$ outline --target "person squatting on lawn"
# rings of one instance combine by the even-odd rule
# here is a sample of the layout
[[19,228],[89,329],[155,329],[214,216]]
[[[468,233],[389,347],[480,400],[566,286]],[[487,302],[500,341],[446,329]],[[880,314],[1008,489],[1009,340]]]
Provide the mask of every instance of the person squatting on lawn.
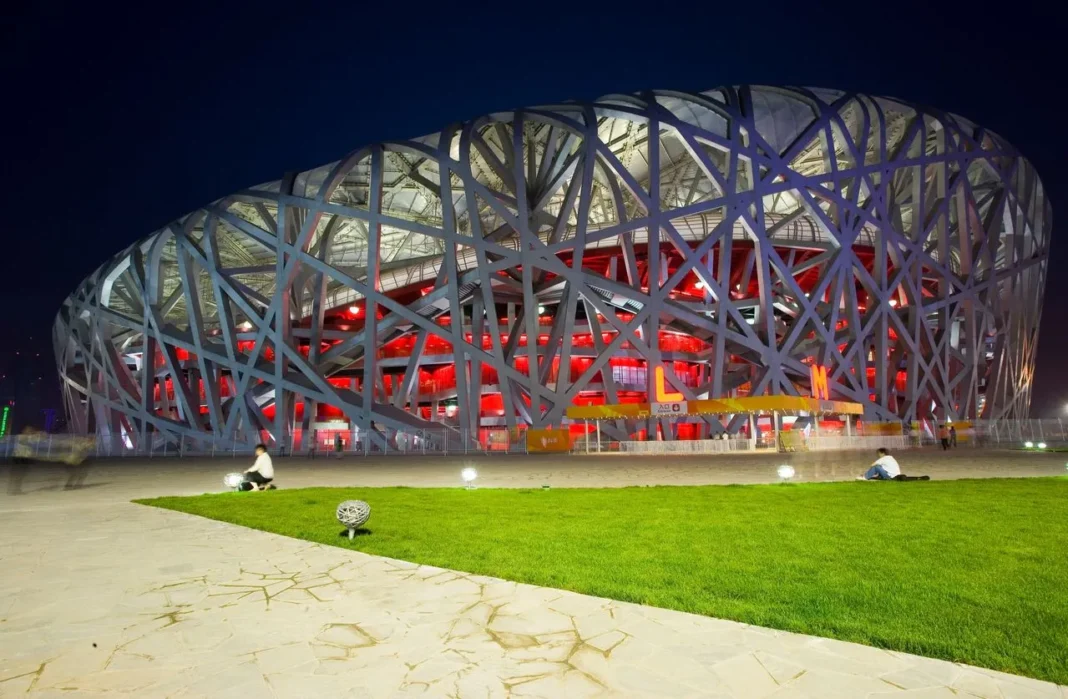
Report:
[[264,444],[259,444],[255,447],[256,459],[253,465],[245,472],[246,480],[253,490],[266,489],[261,487],[270,483],[273,479],[274,472],[273,463]]
[[903,474],[897,461],[894,457],[890,455],[889,450],[885,448],[879,448],[877,451],[878,458],[863,476],[858,476],[856,480],[929,480],[929,476],[910,477]]

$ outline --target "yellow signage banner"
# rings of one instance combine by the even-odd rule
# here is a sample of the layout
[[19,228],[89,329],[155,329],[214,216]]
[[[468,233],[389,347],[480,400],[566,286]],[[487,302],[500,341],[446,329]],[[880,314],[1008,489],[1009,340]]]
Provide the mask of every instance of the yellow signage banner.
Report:
[[903,434],[903,426],[901,422],[865,422],[863,426],[863,434],[873,436],[899,436]]
[[528,452],[566,452],[570,450],[570,433],[568,429],[526,429],[527,448]]
[[779,445],[782,450],[786,452],[807,451],[808,447],[803,432],[791,430],[790,431],[780,432],[779,439]]
[[[859,415],[863,414],[863,406],[857,403],[823,400],[801,396],[754,396],[750,397],[698,400],[685,402],[686,412],[677,415],[693,415],[784,412],[813,412],[817,413]],[[577,406],[569,406],[566,411],[567,417],[573,420],[590,420],[626,418],[645,418],[653,414],[652,406],[647,403]]]

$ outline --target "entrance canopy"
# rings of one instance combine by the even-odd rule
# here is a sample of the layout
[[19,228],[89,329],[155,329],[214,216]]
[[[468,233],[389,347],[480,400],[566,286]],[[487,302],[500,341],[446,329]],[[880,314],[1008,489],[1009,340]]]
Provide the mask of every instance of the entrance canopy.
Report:
[[820,414],[863,415],[863,406],[858,403],[823,400],[800,396],[754,396],[752,397],[727,398],[657,403],[636,403],[605,405],[569,406],[566,411],[567,417],[573,420],[632,419],[654,417],[680,417],[700,415],[747,414],[765,414],[773,412],[806,412]]

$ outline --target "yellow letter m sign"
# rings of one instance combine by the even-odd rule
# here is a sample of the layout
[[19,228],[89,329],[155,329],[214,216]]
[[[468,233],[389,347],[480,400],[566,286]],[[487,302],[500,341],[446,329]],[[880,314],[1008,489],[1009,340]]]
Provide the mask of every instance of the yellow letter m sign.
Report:
[[827,371],[826,367],[813,364],[810,368],[811,385],[812,397],[821,400],[830,400],[830,395],[828,387]]

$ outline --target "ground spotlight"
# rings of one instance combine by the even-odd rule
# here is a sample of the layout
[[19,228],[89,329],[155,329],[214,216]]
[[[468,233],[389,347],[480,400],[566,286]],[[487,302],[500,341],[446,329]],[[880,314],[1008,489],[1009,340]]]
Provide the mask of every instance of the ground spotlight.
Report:
[[336,510],[336,517],[339,522],[347,528],[345,532],[350,540],[354,538],[357,529],[367,522],[371,512],[369,504],[363,501],[355,500],[347,500],[339,504]]
[[244,479],[243,474],[234,472],[236,473],[228,473],[224,478],[224,484],[230,488],[237,488],[241,484]]
[[1034,443],[1030,441],[1026,441],[1023,446],[1027,449],[1031,449],[1034,448]]
[[477,478],[478,474],[475,468],[469,466],[461,470],[461,477],[468,489],[474,489],[474,482]]
[[787,464],[783,464],[778,467],[777,472],[778,475],[781,480],[786,481],[792,479],[795,475],[795,470],[792,466]]
[[1047,447],[1046,443],[1042,442],[1040,442],[1037,444],[1037,448],[1040,449],[1044,449]]

